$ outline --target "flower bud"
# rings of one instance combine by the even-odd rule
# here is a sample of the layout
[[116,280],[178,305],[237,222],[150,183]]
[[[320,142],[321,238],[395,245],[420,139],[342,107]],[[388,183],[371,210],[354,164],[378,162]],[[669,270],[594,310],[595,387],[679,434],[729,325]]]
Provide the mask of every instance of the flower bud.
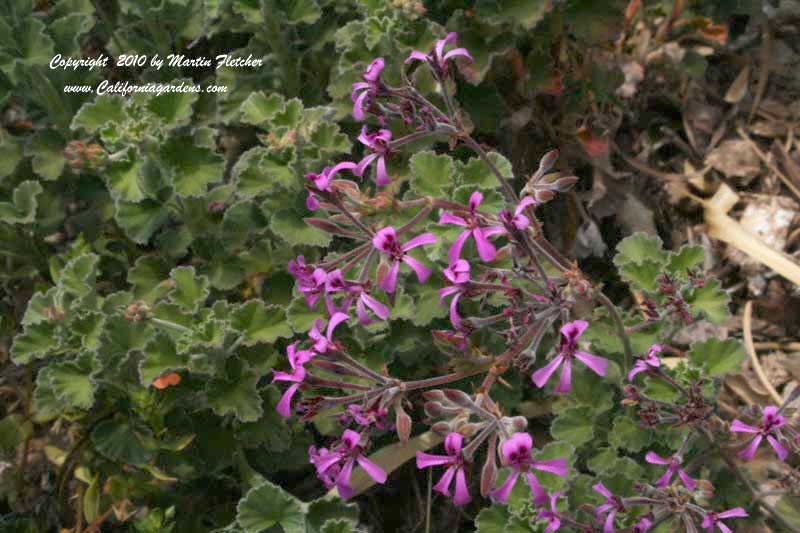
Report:
[[533,195],[536,201],[540,203],[545,203],[551,200],[555,197],[555,192],[548,190],[539,190],[535,190]]
[[524,431],[527,427],[528,423],[526,418],[522,416],[516,416],[511,419],[511,424],[515,431],[519,432]]
[[432,400],[441,401],[445,399],[445,395],[442,391],[437,389],[432,389],[434,390],[429,390],[422,393],[423,397],[428,400]]
[[447,389],[443,391],[447,399],[459,406],[469,408],[474,408],[475,404],[469,395],[462,391],[455,389]]
[[439,402],[434,401],[430,401],[425,403],[424,408],[426,415],[430,417],[434,418],[442,416],[443,412],[443,405]]
[[566,176],[558,179],[553,183],[553,188],[559,192],[566,192],[570,190],[577,182],[578,178],[574,176]]
[[536,176],[542,176],[548,172],[553,166],[558,159],[559,151],[557,148],[548,152],[541,158],[537,172],[536,171]]
[[412,421],[411,417],[406,413],[402,407],[400,397],[395,401],[395,405],[396,421],[395,419],[396,430],[399,440],[404,444],[408,442],[411,433]]
[[481,474],[480,492],[483,497],[488,497],[490,492],[495,488],[497,477],[496,451],[497,435],[495,434],[489,438],[487,456]]
[[431,426],[431,430],[436,433],[445,436],[451,432],[451,427],[449,422],[441,421]]

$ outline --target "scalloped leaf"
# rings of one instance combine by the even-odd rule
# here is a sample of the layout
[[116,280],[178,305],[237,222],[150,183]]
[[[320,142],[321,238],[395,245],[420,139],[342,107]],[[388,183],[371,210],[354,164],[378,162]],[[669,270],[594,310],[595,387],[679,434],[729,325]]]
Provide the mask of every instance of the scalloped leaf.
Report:
[[87,410],[94,404],[94,394],[97,386],[92,378],[92,374],[95,370],[94,355],[90,352],[84,352],[73,361],[67,361],[50,365],[50,381],[53,392],[60,402],[65,403],[70,406]]
[[663,269],[663,265],[656,261],[645,259],[640,264],[632,263],[625,263],[619,267],[619,273],[624,280],[638,289],[652,292],[658,288],[657,278]]
[[302,502],[276,485],[268,481],[264,481],[261,485],[252,488],[240,501],[237,507],[237,522],[248,533],[258,533],[279,525],[285,533],[305,533],[305,506]]
[[135,428],[127,421],[120,417],[100,422],[91,433],[91,441],[95,449],[107,458],[118,463],[138,466],[146,463],[152,459],[152,452],[143,445],[147,436],[142,428]]
[[609,442],[612,446],[634,452],[638,452],[650,444],[653,434],[647,429],[640,427],[639,424],[627,416],[619,416],[614,419],[612,428],[609,434]]
[[705,257],[705,253],[702,246],[694,245],[684,245],[676,252],[670,252],[667,269],[681,279],[687,279],[687,270],[691,270],[697,267],[703,263]]
[[[497,178],[485,161],[479,158],[472,158],[465,164],[461,164],[459,180],[461,184],[483,189],[493,189],[500,186]],[[490,160],[501,173],[505,177],[513,177],[513,171],[511,163],[503,155],[496,152],[490,152],[488,156]]]
[[733,339],[721,340],[712,338],[705,341],[692,343],[688,356],[691,362],[695,365],[705,370],[709,376],[715,377],[728,373],[737,371],[741,369],[741,363],[744,359],[746,354],[740,342]]
[[167,179],[177,194],[182,197],[196,197],[203,196],[207,191],[208,185],[222,180],[225,164],[223,157],[207,147],[198,145],[192,136],[185,136],[171,139],[161,147],[160,154]]
[[573,407],[565,410],[556,417],[552,424],[550,429],[551,433],[555,439],[563,441],[577,447],[590,441],[594,436],[594,427],[593,423],[594,417],[592,410],[586,407]]
[[196,313],[208,296],[210,292],[208,278],[203,275],[197,275],[193,266],[183,266],[174,268],[170,273],[170,278],[175,285],[169,294],[170,301],[175,303],[188,310],[192,313]]
[[640,265],[647,261],[654,262],[662,266],[666,265],[667,258],[667,254],[663,249],[662,240],[658,237],[653,237],[641,232],[637,232],[620,241],[616,248],[617,252],[614,258],[614,263],[619,267],[628,264]]
[[14,190],[12,194],[12,198],[10,202],[0,202],[0,221],[10,224],[28,224],[34,222],[38,205],[37,197],[43,192],[41,184],[37,181],[31,180],[27,180],[18,185]]
[[409,164],[411,173],[410,182],[411,189],[421,196],[433,195],[438,197],[452,189],[455,178],[455,163],[449,155],[438,155],[430,150],[418,153],[411,157]]
[[730,297],[728,293],[722,289],[720,281],[715,279],[707,279],[704,286],[690,290],[686,297],[686,301],[690,306],[692,311],[692,315],[695,316],[699,313],[706,317],[711,323],[719,324],[723,323],[730,315],[729,307]]
[[292,246],[298,246],[302,245],[323,247],[329,245],[332,239],[331,235],[306,223],[303,219],[305,215],[299,213],[293,209],[281,209],[274,214],[270,221],[270,228],[274,234]]
[[143,387],[150,387],[156,379],[167,373],[187,368],[189,360],[187,355],[178,353],[174,341],[166,334],[158,332],[146,345],[142,350],[144,356],[138,365],[138,369],[140,381]]
[[82,129],[89,133],[94,133],[107,124],[112,123],[120,124],[126,119],[125,104],[125,100],[122,96],[116,95],[98,95],[93,102],[84,103],[73,118],[70,126],[72,130]]
[[275,305],[266,305],[258,300],[251,300],[234,308],[231,314],[231,325],[244,336],[243,344],[249,346],[259,342],[271,343],[278,339],[291,337],[292,331],[286,320],[286,313],[284,309]]

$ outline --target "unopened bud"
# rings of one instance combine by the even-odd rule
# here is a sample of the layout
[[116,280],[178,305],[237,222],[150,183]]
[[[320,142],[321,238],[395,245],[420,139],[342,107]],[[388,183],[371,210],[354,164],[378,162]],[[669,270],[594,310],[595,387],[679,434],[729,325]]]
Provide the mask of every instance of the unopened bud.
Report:
[[548,172],[553,166],[558,159],[559,151],[557,148],[548,152],[541,158],[537,172],[536,171],[536,176],[542,176]]
[[574,176],[567,176],[557,179],[553,184],[553,188],[559,192],[566,192],[570,190],[577,182],[578,178]]
[[443,405],[439,402],[434,401],[430,401],[425,403],[424,408],[426,415],[430,417],[434,418],[442,416],[443,412]]
[[451,432],[451,427],[449,422],[441,421],[431,426],[431,430],[436,433],[440,435],[445,436]]
[[395,405],[396,421],[395,419],[396,430],[398,437],[402,443],[407,443],[411,434],[412,421],[411,417],[403,410],[400,397],[395,401]]
[[487,454],[486,460],[482,469],[481,475],[480,492],[483,497],[488,497],[491,491],[495,488],[497,477],[496,451],[497,435],[495,434],[489,438]]
[[466,393],[462,391],[455,389],[447,389],[443,392],[447,399],[459,406],[469,408],[474,408],[475,404],[470,396]]
[[527,428],[528,423],[526,418],[522,416],[516,416],[511,419],[511,424],[514,429],[518,432],[523,431]]
[[533,195],[535,199],[540,203],[545,203],[551,201],[555,196],[555,192],[548,190],[535,190]]
[[434,390],[429,390],[422,393],[423,397],[428,400],[441,401],[445,399],[445,395],[441,390],[437,389],[432,389]]
[[351,233],[334,224],[327,220],[318,218],[305,218],[304,222],[316,228],[331,234],[340,235],[348,235]]

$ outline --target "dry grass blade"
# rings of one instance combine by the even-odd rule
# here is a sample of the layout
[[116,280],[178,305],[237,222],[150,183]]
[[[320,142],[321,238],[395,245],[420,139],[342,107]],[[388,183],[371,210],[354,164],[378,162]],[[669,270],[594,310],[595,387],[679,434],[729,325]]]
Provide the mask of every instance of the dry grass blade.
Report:
[[780,405],[783,401],[780,395],[775,389],[769,381],[757,356],[752,337],[752,301],[748,300],[745,305],[743,317],[743,335],[744,345],[752,363],[757,376],[776,404]]
[[767,157],[740,126],[738,126],[737,131],[740,137],[747,142],[748,142],[758,156],[781,180],[794,194],[800,200],[800,188],[779,169],[770,158]]
[[764,25],[763,40],[760,57],[760,69],[758,81],[756,88],[752,105],[748,118],[748,123],[751,122],[762,101],[767,85],[772,63],[772,53],[774,36],[768,20],[764,20]]

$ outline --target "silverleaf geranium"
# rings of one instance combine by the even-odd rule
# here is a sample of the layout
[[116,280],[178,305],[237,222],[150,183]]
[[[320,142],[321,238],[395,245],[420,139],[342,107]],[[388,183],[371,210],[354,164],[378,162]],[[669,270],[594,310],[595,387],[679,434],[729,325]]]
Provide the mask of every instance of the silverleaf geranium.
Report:
[[[647,531],[668,520],[690,529],[731,531],[722,520],[749,516],[740,506],[723,512],[713,511],[712,488],[696,460],[688,461],[695,447],[713,451],[732,432],[753,435],[739,456],[750,460],[764,438],[783,461],[798,447],[797,421],[775,405],[765,409],[759,426],[736,420],[730,425],[719,417],[703,391],[709,381],[702,371],[677,373],[661,362],[676,331],[697,318],[688,295],[705,284],[702,275],[690,269],[686,276],[662,272],[657,279],[657,289],[642,302],[642,313],[625,316],[578,267],[547,240],[537,213],[558,194],[575,185],[576,178],[552,173],[558,151],[547,152],[520,198],[512,177],[504,174],[466,127],[453,90],[456,74],[474,60],[466,49],[454,47],[457,35],[451,32],[428,52],[412,51],[401,72],[402,86],[390,86],[383,77],[388,61],[377,57],[352,88],[353,118],[361,123],[374,118],[377,128],[365,123],[358,138],[366,152],[360,162],[343,161],[308,176],[308,209],[326,211],[329,219],[313,219],[314,225],[356,245],[311,266],[301,256],[290,262],[289,269],[308,307],[329,317],[315,321],[306,343],[296,342],[286,351],[291,372],[275,372],[274,380],[290,383],[276,409],[283,417],[298,414],[306,421],[325,411],[339,412],[344,434],[328,448],[310,448],[310,460],[324,484],[348,499],[357,493],[350,480],[357,464],[377,483],[386,483],[387,473],[367,456],[371,443],[393,429],[404,443],[410,439],[413,420],[402,405],[412,405],[419,390],[432,431],[444,440],[444,454],[416,451],[417,468],[444,468],[433,489],[462,507],[473,503],[471,464],[483,457],[479,486],[483,497],[505,505],[521,476],[530,493],[526,496],[547,532],[564,528],[583,531]],[[621,405],[638,414],[643,432],[667,427],[684,429],[679,450],[667,452],[649,449],[639,462],[652,465],[653,480],[646,476],[632,486],[612,490],[599,480],[592,485],[595,495],[575,509],[558,509],[561,502],[571,501],[569,490],[548,490],[546,486],[567,487],[576,474],[570,456],[544,456],[545,449],[536,449],[525,417],[508,415],[492,390],[507,372],[518,372],[532,392],[554,398],[574,394],[573,372],[589,372],[621,390]],[[398,299],[405,296],[411,272],[418,284],[426,284],[436,272],[445,286],[438,290],[441,305],[449,305],[450,330],[432,331],[435,344],[458,361],[452,372],[410,382],[362,363],[335,334],[336,327],[348,323],[354,302],[359,326],[390,320]],[[488,207],[486,190],[472,190],[466,204],[434,196],[398,195],[404,184],[392,179],[389,163],[412,141],[443,139],[471,150],[496,178],[505,203],[501,209]],[[613,330],[621,353],[615,360],[588,352],[593,325],[586,313],[589,303]],[[635,360],[630,335],[646,328],[663,328],[663,335]],[[417,70],[426,68],[440,89],[435,102],[416,87]],[[461,231],[449,244],[446,264],[437,263],[431,250],[453,226]],[[483,333],[503,338],[505,350],[489,355],[479,349]],[[675,394],[672,400],[657,399],[635,383],[657,382]],[[483,380],[472,392],[440,387],[483,375]],[[390,219],[397,210],[417,210],[397,224]],[[360,180],[371,166],[375,185]],[[730,468],[739,469],[734,458],[721,451]],[[551,393],[547,384],[559,369],[558,381]],[[549,352],[546,346],[557,339],[557,346]],[[424,230],[440,226],[440,234]],[[624,375],[631,384],[621,388]],[[375,190],[372,197],[360,188]],[[303,398],[290,406],[299,392]]]

